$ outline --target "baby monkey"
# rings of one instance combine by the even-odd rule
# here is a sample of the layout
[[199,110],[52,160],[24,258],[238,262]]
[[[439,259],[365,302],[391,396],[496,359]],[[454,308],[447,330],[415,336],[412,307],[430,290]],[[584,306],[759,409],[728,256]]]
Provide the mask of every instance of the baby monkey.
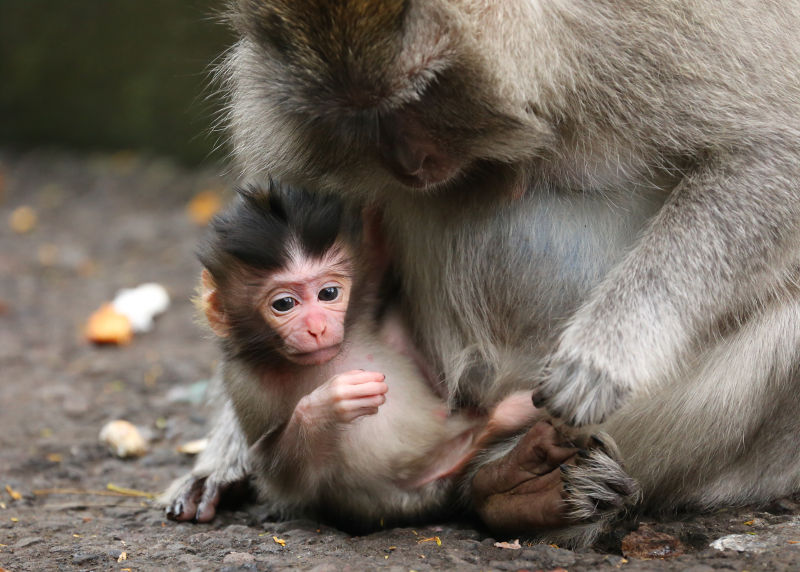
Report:
[[211,234],[201,249],[202,274],[201,305],[209,325],[220,340],[223,353],[222,375],[224,387],[218,419],[192,473],[176,481],[164,497],[170,519],[210,521],[223,488],[252,474],[261,493],[285,516],[315,516],[350,529],[370,529],[377,525],[416,519],[446,510],[455,495],[456,475],[487,437],[510,432],[528,423],[533,413],[529,394],[508,397],[490,416],[451,412],[433,387],[396,311],[379,299],[378,291],[388,265],[373,223],[364,226],[360,216],[336,199],[270,182],[267,189],[242,189],[235,206],[214,220]]

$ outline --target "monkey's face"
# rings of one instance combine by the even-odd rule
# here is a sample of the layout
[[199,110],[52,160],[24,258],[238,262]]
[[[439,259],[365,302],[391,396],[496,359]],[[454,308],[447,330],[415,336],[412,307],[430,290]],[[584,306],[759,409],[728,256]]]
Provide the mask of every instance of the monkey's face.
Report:
[[258,304],[258,310],[266,322],[278,335],[283,342],[278,351],[290,362],[300,365],[319,365],[327,362],[338,354],[344,339],[344,327],[352,283],[350,261],[341,252],[335,251],[320,259],[310,259],[304,256],[293,256],[286,268],[270,276],[265,282]]
[[494,12],[525,12],[530,2],[511,2],[480,8],[455,2],[415,2],[404,0],[323,2],[316,0],[241,0],[235,21],[243,37],[222,71],[232,100],[228,118],[236,154],[248,176],[269,173],[291,183],[346,192],[400,192],[439,188],[468,176],[488,163],[509,163],[536,155],[552,139],[552,131],[531,100],[538,91],[517,82],[520,53],[530,57],[503,18]]

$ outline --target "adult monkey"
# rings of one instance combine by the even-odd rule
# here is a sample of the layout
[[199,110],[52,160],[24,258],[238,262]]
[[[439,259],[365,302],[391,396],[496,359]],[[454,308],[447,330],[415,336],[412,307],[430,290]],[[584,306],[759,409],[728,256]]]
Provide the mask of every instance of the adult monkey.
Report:
[[[385,0],[239,0],[232,17],[241,38],[221,71],[231,98],[228,118],[236,157],[247,175],[273,174],[283,181],[321,188],[383,205],[386,230],[403,278],[403,294],[421,346],[449,384],[453,402],[487,406],[512,388],[535,387],[535,402],[573,426],[598,424],[608,436],[559,472],[553,432],[539,423],[510,450],[497,450],[472,480],[477,508],[488,524],[499,530],[563,526],[562,536],[587,542],[636,495],[626,472],[639,482],[643,506],[655,510],[759,501],[797,490],[800,482],[799,411],[800,321],[797,242],[800,220],[800,2],[712,1],[509,0],[504,2]],[[505,375],[528,367],[530,376]]]

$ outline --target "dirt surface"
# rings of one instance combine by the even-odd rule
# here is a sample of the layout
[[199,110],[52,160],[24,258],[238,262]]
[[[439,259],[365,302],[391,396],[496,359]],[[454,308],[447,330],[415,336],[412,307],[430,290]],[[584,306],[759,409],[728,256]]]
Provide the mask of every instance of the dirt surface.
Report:
[[[129,154],[82,157],[43,152],[20,154],[0,152],[0,567],[9,570],[277,570],[287,568],[310,570],[604,570],[800,570],[800,505],[796,499],[781,499],[768,507],[735,509],[655,523],[623,539],[638,524],[622,527],[592,550],[575,551],[523,541],[518,549],[494,546],[496,542],[515,543],[513,538],[494,538],[471,523],[438,522],[353,537],[319,523],[307,521],[274,522],[267,507],[250,505],[222,512],[211,525],[170,523],[149,499],[108,491],[108,484],[154,493],[191,467],[192,459],[176,451],[178,446],[203,434],[204,411],[198,402],[204,382],[212,374],[216,352],[212,342],[193,321],[191,298],[199,267],[192,252],[203,228],[190,220],[185,205],[200,191],[225,188],[215,170],[183,170],[168,162]],[[149,333],[137,335],[128,346],[96,346],[86,343],[82,332],[88,316],[119,289],[153,281],[167,287],[173,302]],[[126,419],[138,426],[150,441],[148,454],[133,460],[117,459],[97,440],[101,427],[110,419]],[[710,549],[709,542],[735,534],[724,542],[728,550]],[[37,219],[25,218],[20,206],[29,206]],[[666,554],[684,554],[662,559],[641,558]]]

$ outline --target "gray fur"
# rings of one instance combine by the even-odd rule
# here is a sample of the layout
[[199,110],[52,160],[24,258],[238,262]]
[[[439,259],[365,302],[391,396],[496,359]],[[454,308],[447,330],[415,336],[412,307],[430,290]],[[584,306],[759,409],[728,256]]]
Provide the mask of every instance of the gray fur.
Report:
[[[249,447],[237,419],[235,410],[224,392],[223,381],[220,375],[215,375],[211,382],[208,393],[208,402],[214,413],[206,446],[199,454],[191,471],[173,482],[158,498],[158,505],[165,507],[169,516],[176,517],[185,511],[184,502],[197,502],[197,512],[202,513],[208,503],[216,504],[218,494],[233,485],[244,482],[249,478],[250,468]],[[202,492],[198,495],[193,495],[192,491]]]
[[[445,419],[443,405],[408,358],[381,341],[371,327],[356,322],[348,328],[347,366],[340,362],[304,368],[293,375],[291,385],[270,383],[269,377],[254,371],[239,359],[225,362],[225,387],[238,419],[231,421],[244,436],[243,443],[237,438],[227,445],[236,448],[244,444],[247,462],[259,491],[275,511],[285,517],[320,516],[357,531],[368,530],[399,522],[407,522],[444,510],[451,498],[455,482],[451,479],[439,479],[417,487],[403,486],[403,481],[412,479],[435,460],[435,455],[462,434],[471,430],[478,424],[464,416],[455,414]],[[337,373],[370,366],[386,373],[391,392],[377,414],[364,416],[348,424],[310,428],[297,440],[286,442],[277,438],[299,399]],[[227,461],[224,450],[217,449],[215,466],[221,471]],[[214,426],[211,439],[230,434],[231,429]]]
[[[421,346],[458,400],[487,405],[512,388],[531,387],[550,412],[576,425],[599,423],[617,444],[628,473],[640,482],[643,505],[659,510],[759,501],[797,491],[800,484],[800,414],[798,276],[800,225],[800,1],[543,0],[407,2],[401,36],[374,61],[347,58],[347,35],[337,58],[293,61],[293,52],[328,44],[311,29],[288,39],[281,52],[271,48],[270,39],[246,24],[274,11],[290,24],[301,9],[322,10],[323,2],[240,1],[236,19],[242,36],[220,73],[231,100],[228,115],[235,157],[245,173],[330,189],[359,201],[379,199],[403,281],[403,296]],[[410,115],[426,128],[448,160],[461,162],[457,176],[420,192],[401,184],[385,166],[378,149],[381,118]],[[615,481],[622,467],[610,456],[582,469],[580,492]],[[598,518],[575,497],[576,515],[589,522]],[[591,538],[587,524],[575,527],[575,538]],[[356,17],[344,7],[339,18]]]

